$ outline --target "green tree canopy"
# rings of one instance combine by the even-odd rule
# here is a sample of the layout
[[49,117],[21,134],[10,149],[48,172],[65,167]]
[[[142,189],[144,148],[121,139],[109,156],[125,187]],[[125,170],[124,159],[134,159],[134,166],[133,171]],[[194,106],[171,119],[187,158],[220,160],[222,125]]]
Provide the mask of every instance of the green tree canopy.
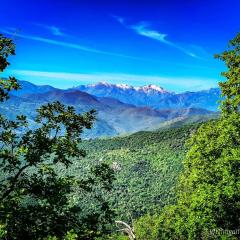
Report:
[[[135,223],[136,228],[140,229],[137,235],[139,240],[178,239],[239,239],[240,217],[240,114],[239,110],[240,100],[240,33],[229,43],[229,49],[220,54],[215,56],[226,63],[227,70],[221,74],[226,77],[226,81],[219,83],[222,93],[223,100],[221,102],[221,117],[217,120],[212,120],[201,125],[197,132],[193,135],[187,144],[189,148],[184,164],[184,169],[179,181],[177,188],[177,201],[175,205],[167,206],[158,217],[155,216],[151,218],[148,216],[142,218]],[[151,235],[148,233],[152,225]]]
[[229,49],[216,57],[224,61],[227,67],[227,71],[221,74],[226,77],[226,81],[219,83],[222,93],[223,99],[221,103],[221,117],[217,120],[211,121],[202,125],[192,137],[188,144],[190,149],[184,162],[184,171],[180,179],[180,183],[178,187],[178,200],[176,205],[168,207],[163,213],[159,220],[159,239],[238,239],[239,236],[234,235],[232,231],[239,229],[240,223],[240,123],[240,114],[239,110],[240,98],[240,33],[234,39],[230,41]]
[[[53,102],[42,106],[37,110],[36,127],[33,131],[28,129],[28,121],[25,116],[17,116],[15,121],[10,120],[0,115],[0,231],[1,239],[93,239],[108,232],[108,225],[112,220],[113,212],[105,198],[111,189],[112,182],[114,178],[113,170],[103,163],[96,164],[91,166],[76,177],[70,170],[74,162],[81,163],[81,159],[85,156],[85,152],[79,148],[82,133],[84,129],[90,129],[96,117],[94,110],[79,115],[72,106],[65,106],[59,102]],[[7,60],[9,55],[15,55],[15,46],[12,40],[0,35],[0,71],[2,72],[9,64]],[[10,77],[9,79],[0,79],[0,101],[8,100],[10,91],[20,87],[15,78]]]

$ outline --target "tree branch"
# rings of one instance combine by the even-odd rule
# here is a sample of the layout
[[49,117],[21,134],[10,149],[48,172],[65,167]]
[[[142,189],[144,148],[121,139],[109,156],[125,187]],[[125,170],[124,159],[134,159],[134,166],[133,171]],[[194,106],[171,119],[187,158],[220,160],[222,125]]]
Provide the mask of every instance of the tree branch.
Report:
[[11,185],[8,190],[5,191],[0,199],[0,201],[4,200],[5,198],[9,196],[9,194],[13,191],[17,181],[19,177],[25,169],[29,167],[30,166],[32,165],[30,164],[28,164],[19,169],[18,173],[17,173],[13,179],[13,181]]

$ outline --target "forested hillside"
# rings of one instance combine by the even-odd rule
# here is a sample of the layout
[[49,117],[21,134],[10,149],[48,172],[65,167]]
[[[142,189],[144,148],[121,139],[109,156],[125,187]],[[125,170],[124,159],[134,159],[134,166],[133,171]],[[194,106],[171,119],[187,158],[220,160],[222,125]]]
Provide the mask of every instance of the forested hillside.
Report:
[[182,162],[185,156],[187,150],[184,144],[190,135],[194,133],[199,124],[194,125],[187,125],[180,128],[176,128],[165,130],[149,132],[139,132],[128,136],[86,141],[82,142],[81,147],[86,150],[87,156],[84,160],[86,164],[93,161],[95,162],[102,161],[110,164],[115,171],[116,175],[116,180],[114,183],[114,189],[113,193],[110,197],[119,218],[129,221],[131,215],[134,219],[146,213],[153,213],[155,210],[159,210],[167,204],[174,203],[175,199],[175,191],[174,187],[178,177],[182,169]]

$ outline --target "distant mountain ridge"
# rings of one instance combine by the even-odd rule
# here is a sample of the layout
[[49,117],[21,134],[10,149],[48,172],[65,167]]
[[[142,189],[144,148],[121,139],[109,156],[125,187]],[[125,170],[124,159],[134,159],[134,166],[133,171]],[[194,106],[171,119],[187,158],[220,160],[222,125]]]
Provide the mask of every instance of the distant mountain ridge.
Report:
[[[124,103],[142,107],[147,106],[156,109],[170,109],[193,108],[201,108],[206,109],[212,111],[218,111],[219,102],[218,102],[221,98],[221,93],[219,88],[212,88],[208,90],[204,90],[193,92],[189,92],[177,93],[168,91],[161,87],[153,84],[148,85],[140,87],[135,87],[125,84],[113,84],[105,82],[98,82],[100,83],[86,85],[82,85],[64,90],[72,92],[77,90],[83,92],[87,93],[96,97],[100,97],[113,98],[118,100]],[[17,91],[12,92],[13,95],[18,96],[23,96],[27,94],[45,93],[51,91],[59,89],[53,87],[49,85],[39,86],[26,81],[19,81],[22,86],[22,89]]]
[[56,90],[57,89],[49,85],[36,85],[27,81],[21,81],[17,81],[20,83],[21,87],[22,88],[16,91],[14,90],[10,93],[16,96],[21,96],[25,94],[37,93],[41,93],[48,92],[54,90]]
[[[125,103],[116,98],[101,96],[95,96],[86,92],[78,90],[77,88],[62,90],[54,88],[50,86],[38,86],[21,80],[22,89],[11,94],[13,94],[9,101],[0,104],[0,112],[3,113],[12,118],[18,114],[22,114],[26,115],[32,124],[32,128],[36,125],[34,122],[34,118],[36,114],[35,110],[45,103],[56,101],[58,100],[64,104],[74,106],[78,112],[84,112],[93,109],[97,109],[97,120],[92,130],[86,132],[85,136],[94,138],[104,136],[113,136],[121,134],[126,134],[136,132],[142,130],[149,130],[163,127],[170,126],[174,123],[175,125],[179,122],[192,121],[194,122],[213,117],[216,117],[216,114],[208,110],[199,108],[181,108],[155,109],[148,106],[136,106],[135,104]],[[151,99],[153,92],[162,92],[163,95],[167,94],[171,94],[164,90],[149,84],[149,87],[142,87],[139,92],[149,93]],[[128,86],[122,85],[117,87],[124,90],[128,88]],[[111,87],[115,88],[115,84]]]
[[112,84],[104,82],[100,82],[96,84],[82,85],[73,88],[90,94],[99,97],[108,97],[117,99],[125,103],[132,104],[138,106],[148,106],[155,109],[164,109],[169,108],[173,109],[188,108],[202,108],[213,111],[218,111],[218,102],[221,97],[219,88],[212,88],[208,90],[204,90],[195,92],[190,92],[178,93],[170,92],[162,88],[162,87],[150,84],[150,85],[140,87],[136,87],[130,86],[126,84]]

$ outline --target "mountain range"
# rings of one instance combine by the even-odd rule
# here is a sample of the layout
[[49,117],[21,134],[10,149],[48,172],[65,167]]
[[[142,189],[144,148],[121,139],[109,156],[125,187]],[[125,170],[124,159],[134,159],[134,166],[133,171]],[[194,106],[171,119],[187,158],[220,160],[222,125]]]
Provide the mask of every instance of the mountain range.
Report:
[[75,89],[100,97],[109,97],[117,99],[125,103],[132,104],[138,106],[148,106],[155,109],[169,109],[190,108],[201,108],[213,111],[218,111],[218,100],[220,100],[220,88],[212,88],[208,90],[204,90],[195,92],[190,92],[178,93],[170,92],[166,90],[161,87],[154,85],[149,85],[141,87],[135,87],[124,84],[112,84],[105,82],[99,82],[101,83],[86,85],[81,85],[71,89]]
[[64,104],[74,106],[78,112],[84,112],[93,109],[97,109],[97,120],[92,130],[86,131],[84,137],[91,138],[106,136],[112,136],[131,133],[143,130],[149,130],[178,125],[187,122],[193,122],[202,121],[211,118],[216,117],[217,113],[212,110],[217,110],[217,105],[216,101],[220,98],[220,89],[211,89],[207,91],[192,92],[188,92],[180,94],[169,92],[160,87],[154,85],[150,85],[142,87],[135,87],[118,84],[116,85],[103,82],[96,84],[88,85],[84,85],[64,90],[59,89],[46,85],[41,87],[26,81],[19,81],[23,89],[12,92],[12,97],[6,102],[0,104],[0,112],[5,114],[12,119],[18,114],[23,114],[27,116],[33,128],[35,126],[34,119],[36,115],[35,109],[48,102],[59,101]]

